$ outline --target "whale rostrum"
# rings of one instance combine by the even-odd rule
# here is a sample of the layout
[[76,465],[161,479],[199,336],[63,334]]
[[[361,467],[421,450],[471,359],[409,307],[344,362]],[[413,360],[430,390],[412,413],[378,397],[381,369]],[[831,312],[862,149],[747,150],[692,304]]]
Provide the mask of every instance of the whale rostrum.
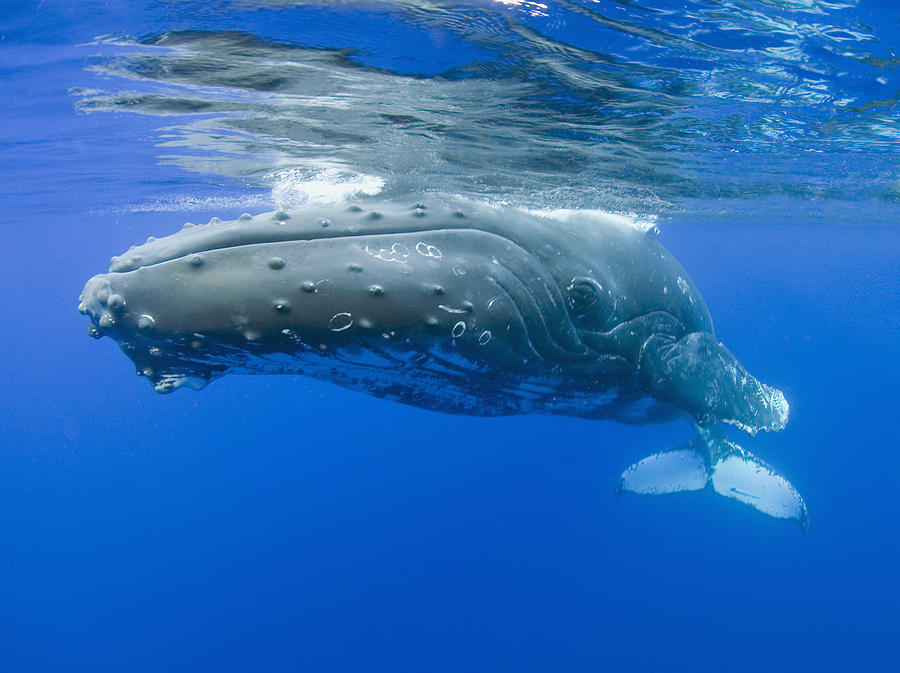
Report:
[[640,461],[623,472],[616,492],[657,494],[708,488],[776,517],[798,521],[805,529],[808,518],[803,500],[783,476],[728,438],[720,427],[728,423],[748,433],[782,430],[788,420],[788,405],[781,392],[756,380],[717,339],[706,304],[687,272],[652,236],[618,217],[572,216],[562,220],[458,199],[430,197],[419,202],[359,201],[349,206],[309,206],[199,225],[186,224],[180,232],[148,241],[111,260],[110,271],[88,280],[78,309],[90,317],[90,335],[112,337],[159,393],[185,386],[198,389],[226,373],[301,373],[381,397],[437,411],[485,416],[530,413],[560,414],[628,423],[664,422],[687,416],[699,430],[694,441]]

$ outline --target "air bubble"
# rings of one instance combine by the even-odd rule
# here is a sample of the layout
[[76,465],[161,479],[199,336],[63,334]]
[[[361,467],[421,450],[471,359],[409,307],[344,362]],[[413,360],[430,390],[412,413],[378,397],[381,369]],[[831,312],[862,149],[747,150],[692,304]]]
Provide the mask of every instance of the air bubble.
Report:
[[328,327],[331,331],[338,332],[346,330],[354,323],[350,313],[338,313],[333,316],[329,322]]
[[334,284],[331,279],[327,278],[319,281],[315,284],[315,293],[324,296],[329,296],[334,294]]
[[489,313],[493,315],[497,315],[508,310],[507,300],[501,294],[493,297],[488,301],[487,308]]
[[462,321],[458,321],[453,327],[451,331],[451,335],[455,338],[461,337],[464,333],[466,329],[466,324]]
[[375,284],[369,286],[368,291],[370,295],[375,296],[382,296],[384,293],[384,289],[382,286]]
[[282,313],[288,313],[290,310],[290,305],[288,301],[284,300],[279,300],[274,303],[273,307],[277,312]]
[[485,330],[480,336],[478,340],[478,345],[483,346],[490,342],[492,338],[492,334],[490,330]]

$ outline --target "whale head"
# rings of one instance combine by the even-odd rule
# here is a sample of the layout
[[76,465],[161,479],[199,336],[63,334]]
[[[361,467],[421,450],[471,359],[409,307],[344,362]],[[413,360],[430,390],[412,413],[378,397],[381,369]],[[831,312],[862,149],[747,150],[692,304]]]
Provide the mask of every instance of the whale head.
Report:
[[92,277],[84,288],[79,309],[91,318],[90,335],[112,337],[159,393],[185,386],[199,388],[223,373],[316,373],[340,382],[342,376],[367,377],[366,388],[376,387],[379,377],[387,383],[427,360],[447,379],[490,377],[492,372],[525,373],[537,366],[558,366],[587,357],[572,321],[565,288],[535,255],[504,235],[471,225],[466,213],[449,207],[437,210],[417,204],[369,211],[360,208],[284,211],[197,226],[187,224],[181,232],[148,242],[112,259],[109,272]]

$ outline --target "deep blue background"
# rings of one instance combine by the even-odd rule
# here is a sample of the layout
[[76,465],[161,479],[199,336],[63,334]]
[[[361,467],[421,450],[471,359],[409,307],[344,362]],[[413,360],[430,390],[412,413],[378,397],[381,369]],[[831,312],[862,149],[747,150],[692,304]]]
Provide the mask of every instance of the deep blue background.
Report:
[[[896,418],[900,372],[900,228],[865,224],[884,204],[862,201],[856,223],[830,223],[827,206],[790,202],[776,209],[793,215],[765,227],[675,218],[663,224],[661,240],[688,268],[709,303],[720,337],[760,379],[781,387],[793,407],[786,432],[745,442],[790,477],[805,497],[812,517],[809,535],[709,493],[615,501],[611,495],[617,474],[636,459],[689,438],[688,424],[633,428],[561,418],[470,419],[408,408],[293,377],[227,377],[202,392],[156,396],[109,340],[91,341],[75,308],[82,283],[128,245],[174,228],[182,214],[116,214],[115,206],[159,193],[158,181],[214,195],[216,184],[157,164],[150,134],[158,121],[134,116],[76,115],[68,88],[91,84],[78,44],[122,21],[132,35],[151,28],[146,12],[111,2],[89,22],[68,2],[16,10],[3,4],[0,258],[2,347],[0,362],[0,671],[586,671],[590,670],[795,671],[888,670],[897,665],[900,459]],[[151,3],[157,21],[179,3]],[[188,219],[236,214],[191,212]]]

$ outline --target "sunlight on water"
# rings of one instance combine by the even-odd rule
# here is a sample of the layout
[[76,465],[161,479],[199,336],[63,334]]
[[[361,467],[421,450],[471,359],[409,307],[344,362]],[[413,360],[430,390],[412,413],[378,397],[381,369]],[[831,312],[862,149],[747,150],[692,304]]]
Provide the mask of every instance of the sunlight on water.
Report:
[[224,176],[273,191],[274,201],[297,204],[305,198],[326,199],[383,189],[386,194],[434,191],[505,200],[536,208],[593,208],[645,217],[685,210],[690,199],[752,201],[779,196],[807,201],[876,199],[896,202],[899,161],[884,152],[897,140],[897,57],[848,2],[743,2],[628,5],[602,1],[552,4],[517,1],[487,4],[377,3],[371,9],[378,25],[423,39],[438,56],[451,52],[469,60],[430,75],[411,71],[399,42],[391,68],[373,49],[346,49],[339,33],[330,32],[326,44],[308,26],[330,13],[330,8],[277,2],[237,3],[276,11],[285,24],[303,26],[296,43],[243,31],[169,32],[135,39],[122,35],[99,40],[93,64],[105,86],[75,91],[81,111],[133,112],[166,118],[159,132],[160,159],[189,171]]
[[383,178],[344,171],[333,167],[326,167],[319,169],[287,169],[264,176],[273,182],[272,199],[277,206],[287,208],[303,205],[309,202],[322,204],[342,202],[353,196],[373,196],[381,191],[385,183]]
[[217,211],[229,209],[267,209],[273,207],[270,200],[257,197],[200,197],[189,194],[184,194],[171,197],[154,199],[141,202],[128,204],[116,209],[94,209],[89,214],[96,215],[119,212],[193,212],[213,210]]
[[539,17],[543,17],[547,16],[548,5],[544,3],[529,1],[531,0],[494,0],[496,3],[512,7],[520,8],[531,16]]
[[636,213],[613,213],[597,209],[558,209],[552,210],[536,209],[528,211],[533,214],[550,219],[565,222],[576,220],[601,223],[610,222],[628,225],[644,233],[653,234],[658,234],[657,217],[652,215],[643,215]]

